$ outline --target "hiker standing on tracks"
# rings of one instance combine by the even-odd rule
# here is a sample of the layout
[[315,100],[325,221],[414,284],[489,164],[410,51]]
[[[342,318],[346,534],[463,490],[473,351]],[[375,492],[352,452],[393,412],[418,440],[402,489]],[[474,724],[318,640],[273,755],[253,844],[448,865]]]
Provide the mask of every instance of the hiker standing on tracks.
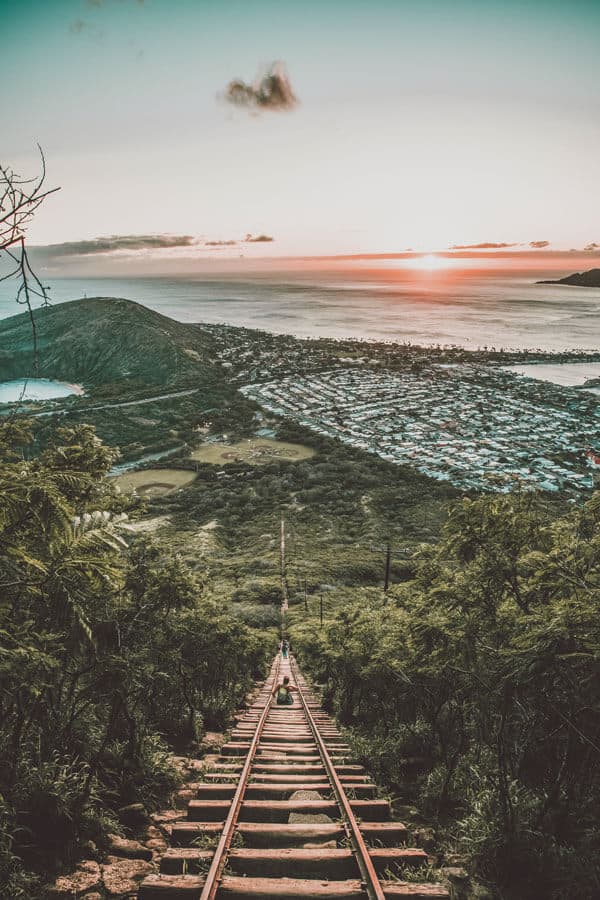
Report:
[[297,692],[298,688],[295,686],[290,684],[290,680],[289,676],[284,676],[283,682],[282,682],[274,688],[272,695],[273,697],[277,696],[277,705],[292,705],[294,702],[292,692]]
[[289,646],[288,642],[285,638],[281,644],[282,659],[286,659],[288,658],[288,654]]

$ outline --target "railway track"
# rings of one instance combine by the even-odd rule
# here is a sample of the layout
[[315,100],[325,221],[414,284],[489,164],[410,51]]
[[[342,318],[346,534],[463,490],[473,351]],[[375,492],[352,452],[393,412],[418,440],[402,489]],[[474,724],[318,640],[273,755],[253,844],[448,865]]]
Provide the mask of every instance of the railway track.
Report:
[[[140,887],[137,900],[236,900],[322,898],[341,900],[379,900],[407,896],[415,900],[448,900],[448,891],[439,884],[401,880],[401,873],[427,864],[427,853],[407,846],[407,827],[391,820],[389,802],[377,797],[377,789],[361,766],[351,763],[348,747],[333,722],[320,707],[294,661],[276,657],[269,676],[250,707],[238,717],[237,724],[212,771],[195,788],[197,797],[188,805],[187,820],[172,827],[172,847],[162,856],[160,874],[148,877]],[[276,706],[271,703],[272,690],[285,674],[298,689],[293,706]]]

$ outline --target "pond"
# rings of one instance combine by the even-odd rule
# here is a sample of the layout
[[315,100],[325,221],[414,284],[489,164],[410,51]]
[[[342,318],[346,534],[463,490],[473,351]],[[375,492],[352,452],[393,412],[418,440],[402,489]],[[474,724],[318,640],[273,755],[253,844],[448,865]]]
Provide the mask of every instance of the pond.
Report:
[[42,378],[31,378],[29,379],[17,379],[0,383],[0,403],[6,403],[25,400],[38,401],[61,398],[72,395],[83,395],[83,389],[78,385]]

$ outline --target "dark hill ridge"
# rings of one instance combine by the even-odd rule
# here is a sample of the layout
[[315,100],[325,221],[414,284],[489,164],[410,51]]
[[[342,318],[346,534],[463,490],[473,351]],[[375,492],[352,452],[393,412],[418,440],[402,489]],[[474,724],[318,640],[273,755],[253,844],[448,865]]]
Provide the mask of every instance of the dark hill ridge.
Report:
[[[114,298],[87,298],[35,310],[40,376],[79,383],[91,387],[120,381],[124,379],[139,380],[149,385],[168,387],[191,382],[199,387],[219,384],[223,378],[214,350],[213,337],[199,325],[180,323],[130,300]],[[0,321],[0,381],[31,375],[33,352],[31,324],[28,313],[24,313]]]
[[558,284],[588,287],[600,287],[600,268],[595,268],[581,273],[575,273],[557,280],[544,280],[536,282],[538,284]]

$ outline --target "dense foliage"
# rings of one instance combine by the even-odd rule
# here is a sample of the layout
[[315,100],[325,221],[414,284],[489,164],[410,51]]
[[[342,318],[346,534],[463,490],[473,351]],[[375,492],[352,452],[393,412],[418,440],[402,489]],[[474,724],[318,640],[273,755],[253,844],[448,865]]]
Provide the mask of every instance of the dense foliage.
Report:
[[326,698],[344,723],[354,728],[356,746],[379,776],[398,792],[405,783],[407,758],[419,757],[423,774],[418,784],[421,807],[443,825],[452,848],[468,854],[481,873],[515,890],[519,897],[588,898],[600,896],[600,494],[559,519],[550,514],[536,494],[464,500],[455,506],[438,545],[422,547],[413,559],[410,579],[392,590],[389,601],[358,599],[337,612],[320,632],[298,615],[292,634],[303,663],[324,686]]
[[[292,462],[274,459],[265,465],[255,466],[242,462],[230,463],[220,471],[216,465],[197,463],[181,458],[179,464],[196,469],[197,479],[184,494],[163,498],[157,508],[171,510],[181,528],[191,521],[200,523],[215,518],[221,527],[220,539],[229,550],[257,545],[261,552],[252,556],[250,566],[265,554],[265,534],[277,535],[282,513],[294,537],[289,549],[301,562],[310,561],[323,545],[329,546],[332,578],[354,582],[354,575],[348,568],[360,542],[367,547],[369,541],[429,541],[437,539],[448,502],[461,494],[449,484],[434,481],[408,467],[399,466],[316,433],[288,420],[278,422],[277,439],[306,445],[316,452],[312,458]],[[352,556],[337,566],[335,557],[343,545],[352,545]],[[253,432],[243,432],[247,438]]]
[[9,421],[0,428],[0,894],[14,898],[35,896],[36,873],[44,877],[73,859],[87,840],[101,843],[107,831],[118,829],[118,809],[135,801],[153,809],[177,784],[167,759],[168,742],[181,744],[198,737],[204,724],[221,726],[265,662],[262,638],[205,597],[200,583],[178,556],[159,551],[147,538],[134,538],[123,511],[126,504],[104,478],[115,457],[88,426],[60,429],[37,460],[25,461],[22,452],[31,438],[22,426]]

